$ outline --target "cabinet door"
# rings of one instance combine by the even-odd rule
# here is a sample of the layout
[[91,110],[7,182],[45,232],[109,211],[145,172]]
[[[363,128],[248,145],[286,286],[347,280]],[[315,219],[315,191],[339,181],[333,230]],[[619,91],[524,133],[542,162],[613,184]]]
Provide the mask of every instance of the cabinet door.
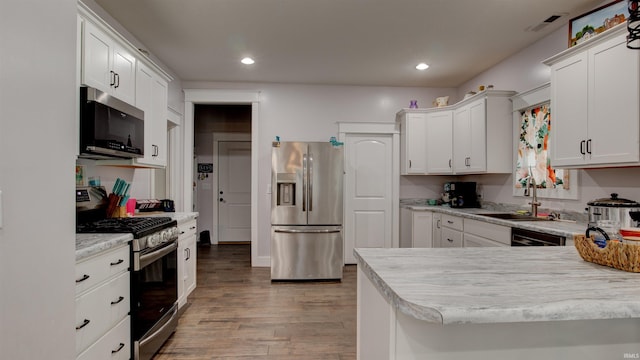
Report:
[[86,20],[83,25],[82,48],[82,83],[105,92],[110,92],[113,78],[111,72],[111,56],[113,44],[110,38],[103,32]]
[[471,234],[464,233],[463,237],[464,247],[502,247],[500,246],[506,247],[507,245],[502,244],[482,237]]
[[589,64],[588,87],[590,91],[588,105],[589,114],[588,123],[587,156],[590,164],[609,164],[631,162],[636,162],[640,161],[639,128],[639,109],[638,102],[640,98],[639,87],[639,56],[638,51],[630,50],[626,47],[626,37],[622,35],[611,39],[593,47],[589,52]]
[[464,173],[466,168],[468,160],[467,160],[470,149],[469,145],[470,137],[469,118],[470,120],[470,110],[468,106],[464,106],[454,111],[453,122],[453,173]]
[[196,235],[190,235],[186,240],[186,253],[185,264],[184,281],[185,291],[184,296],[188,297],[196,287],[196,278],[197,256],[197,252]]
[[453,122],[453,168],[455,174],[481,172],[486,171],[486,126],[485,99],[481,99],[464,106],[455,111]]
[[167,107],[168,87],[166,81],[158,77],[155,77],[152,88],[152,113],[153,119],[152,140],[153,154],[155,158],[154,161],[156,165],[166,165],[167,153]]
[[556,167],[563,166],[581,165],[585,163],[587,131],[588,106],[587,73],[587,53],[580,53],[555,64],[551,67],[551,100],[552,126],[550,136],[550,148],[551,164]]
[[486,171],[486,165],[487,161],[486,156],[486,140],[487,136],[486,131],[486,99],[482,99],[469,104],[469,117],[468,152],[468,158],[466,163],[465,172],[476,173]]
[[437,248],[442,247],[443,247],[441,243],[442,235],[442,215],[439,213],[435,213],[433,214],[432,225],[433,225],[432,230],[432,235],[433,233],[432,239],[433,247]]
[[426,134],[426,152],[427,174],[451,174],[453,169],[452,164],[453,132],[453,112],[449,110],[440,112],[428,113],[426,120],[427,125]]
[[426,174],[426,143],[425,139],[426,131],[426,114],[420,113],[407,113],[401,124],[401,138],[402,154],[405,154],[402,158],[402,174]]
[[412,248],[429,248],[433,247],[432,230],[432,222],[433,216],[431,212],[427,211],[413,211],[412,218],[413,218],[412,225]]
[[145,65],[139,62],[137,65],[136,76],[136,96],[136,106],[144,111],[145,129],[144,159],[137,159],[137,162],[155,165],[166,165],[167,143],[167,94],[168,92],[167,83],[163,80]]
[[135,90],[136,60],[133,55],[128,52],[122,47],[114,43],[113,49],[112,68],[115,78],[114,78],[112,87],[114,96],[130,104],[135,104]]

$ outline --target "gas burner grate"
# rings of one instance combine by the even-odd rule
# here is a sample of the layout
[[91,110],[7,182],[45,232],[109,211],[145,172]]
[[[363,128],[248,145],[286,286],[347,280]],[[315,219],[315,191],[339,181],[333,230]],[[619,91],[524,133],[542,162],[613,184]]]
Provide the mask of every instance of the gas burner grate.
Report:
[[76,233],[132,233],[135,239],[176,224],[176,222],[169,217],[134,217],[132,218],[119,218],[105,219],[93,222],[82,224],[78,224],[76,228]]

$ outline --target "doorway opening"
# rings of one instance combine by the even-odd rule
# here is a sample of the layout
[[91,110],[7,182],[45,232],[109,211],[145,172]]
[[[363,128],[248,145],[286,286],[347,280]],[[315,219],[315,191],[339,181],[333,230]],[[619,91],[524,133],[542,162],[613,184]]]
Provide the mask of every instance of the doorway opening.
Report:
[[199,212],[199,227],[201,231],[209,231],[211,244],[251,244],[251,144],[252,104],[194,104],[194,200],[195,210]]

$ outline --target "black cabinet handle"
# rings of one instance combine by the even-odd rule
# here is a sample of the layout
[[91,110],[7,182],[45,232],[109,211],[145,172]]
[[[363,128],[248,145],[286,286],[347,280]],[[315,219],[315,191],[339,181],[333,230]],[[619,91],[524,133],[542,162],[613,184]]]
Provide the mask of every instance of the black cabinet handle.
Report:
[[589,154],[591,154],[591,145],[592,139],[588,139],[586,143],[586,152]]
[[76,330],[80,330],[81,329],[88,325],[90,322],[90,320],[88,319],[84,319],[83,323],[81,325],[77,326],[76,325]]
[[90,275],[85,274],[82,278],[76,280],[76,283],[79,283],[84,281],[90,278]]
[[115,262],[111,262],[110,264],[111,266],[115,266],[120,264],[124,262],[124,260],[123,259],[119,259],[119,260]]
[[448,162],[449,168],[452,168],[452,161],[450,158]]
[[124,299],[124,297],[123,296],[119,296],[118,300],[114,301],[111,302],[111,305],[115,305],[123,301]]
[[118,88],[120,83],[119,80],[119,74],[115,73],[115,80],[116,78],[115,86],[113,87]]
[[413,167],[412,166],[412,163],[410,159],[409,161],[409,168]]
[[124,343],[120,343],[118,348],[116,350],[112,350],[111,353],[114,354],[118,352],[123,349],[125,345]]
[[446,241],[453,242],[453,240],[449,238],[446,239],[448,240]]
[[115,73],[114,71],[110,71],[110,78],[111,78],[110,82],[110,86],[114,86],[115,84]]
[[587,154],[585,152],[585,142],[586,144],[585,140],[582,140],[580,143],[580,153],[583,155]]

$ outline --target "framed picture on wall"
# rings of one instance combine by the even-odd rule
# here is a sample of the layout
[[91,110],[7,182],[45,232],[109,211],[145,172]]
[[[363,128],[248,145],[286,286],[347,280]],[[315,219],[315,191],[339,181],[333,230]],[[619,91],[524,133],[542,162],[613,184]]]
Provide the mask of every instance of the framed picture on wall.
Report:
[[591,11],[574,18],[569,21],[568,47],[572,47],[598,35],[603,32],[619,24],[626,22],[629,16],[629,13],[626,0],[615,0]]

